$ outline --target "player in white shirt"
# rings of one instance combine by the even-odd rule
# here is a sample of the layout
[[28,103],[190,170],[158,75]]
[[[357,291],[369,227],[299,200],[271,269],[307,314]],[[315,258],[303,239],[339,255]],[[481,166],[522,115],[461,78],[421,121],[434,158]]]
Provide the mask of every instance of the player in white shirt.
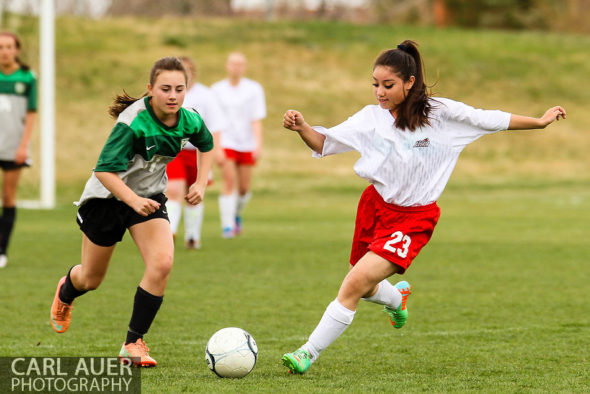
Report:
[[[168,178],[166,194],[168,198],[166,205],[172,231],[175,237],[183,210],[183,200],[189,186],[193,184],[197,177],[197,157],[196,148],[188,142],[174,160],[168,163],[166,171]],[[225,121],[218,102],[215,96],[208,87],[196,81],[197,72],[195,63],[188,57],[180,57],[189,77],[189,83],[190,89],[186,92],[183,107],[195,109],[202,117],[213,136],[214,142],[214,153],[217,162],[222,162],[223,153],[220,147],[220,131],[223,127]],[[185,246],[189,249],[201,249],[201,232],[203,220],[204,201],[197,205],[184,204]],[[210,175],[210,184],[213,179]]]
[[446,185],[461,152],[465,146],[484,135],[508,129],[540,129],[565,116],[565,110],[558,106],[548,109],[540,119],[503,112],[477,109],[449,99],[429,97],[425,83],[421,57],[415,43],[407,40],[393,49],[383,52],[375,62],[373,70],[373,90],[379,105],[368,105],[341,124],[329,129],[308,126],[300,112],[291,109],[284,114],[283,127],[297,132],[317,157],[355,150],[362,156],[354,166],[355,172],[371,184],[364,192],[359,203],[350,261],[351,269],[343,281],[336,299],[329,304],[321,320],[304,345],[294,352],[283,355],[283,363],[293,373],[304,374],[321,352],[340,336],[351,323],[360,299],[383,305],[392,325],[399,329],[405,324],[408,314],[406,303],[413,287],[405,280],[393,285],[386,279],[395,274],[403,274],[419,251],[429,241],[440,214],[436,202]]
[[226,64],[228,78],[214,84],[211,88],[218,98],[227,121],[226,126],[222,129],[221,138],[221,144],[226,158],[221,165],[223,184],[219,202],[222,229],[222,233],[225,238],[230,238],[241,233],[242,227],[242,213],[251,196],[250,188],[252,169],[260,155],[262,147],[262,119],[266,117],[266,108],[264,91],[261,85],[257,82],[243,76],[246,70],[246,59],[243,54],[235,52],[229,55]]

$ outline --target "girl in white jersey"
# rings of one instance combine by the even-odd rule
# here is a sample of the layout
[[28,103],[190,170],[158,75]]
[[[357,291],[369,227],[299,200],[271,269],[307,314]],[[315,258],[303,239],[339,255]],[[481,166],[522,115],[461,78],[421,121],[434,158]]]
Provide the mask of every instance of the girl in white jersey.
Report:
[[[197,148],[188,142],[179,154],[167,165],[166,172],[168,179],[166,194],[168,199],[166,206],[171,228],[175,238],[182,214],[183,208],[182,200],[187,191],[187,188],[195,182],[198,173],[197,164]],[[190,88],[187,88],[183,107],[196,110],[203,119],[213,136],[214,142],[214,154],[218,162],[223,161],[218,157],[224,155],[219,147],[220,131],[224,124],[222,113],[216,98],[209,88],[196,81],[197,72],[195,63],[191,58],[184,56],[180,58],[188,74]],[[185,204],[184,209],[185,245],[187,249],[201,249],[201,233],[204,210],[204,201],[196,205]],[[210,175],[209,184],[213,183]]]
[[147,94],[138,100],[125,94],[117,97],[109,112],[117,121],[99,157],[98,161],[78,203],[77,221],[83,234],[81,264],[76,265],[58,282],[50,313],[52,328],[58,333],[64,333],[70,325],[74,299],[89,291],[97,289],[104,279],[117,242],[121,241],[127,229],[137,246],[145,265],[145,271],[135,293],[133,309],[125,340],[118,355],[122,360],[141,366],[155,366],[156,362],[149,354],[143,338],[148,331],[163,301],[163,297],[173,262],[174,248],[172,234],[165,208],[166,166],[181,150],[184,144],[190,142],[199,149],[198,155],[200,172],[195,183],[190,186],[185,198],[188,203],[195,205],[203,200],[212,159],[213,140],[202,119],[196,112],[182,108],[188,78],[181,61],[173,56],[157,60],[151,71]]
[[251,197],[250,186],[253,167],[259,158],[262,148],[262,120],[266,115],[266,108],[264,92],[262,86],[257,82],[244,77],[246,69],[246,57],[241,53],[236,52],[229,55],[226,64],[228,78],[214,84],[210,87],[217,97],[228,122],[222,130],[220,143],[224,153],[224,158],[220,163],[223,180],[223,185],[219,199],[222,233],[223,238],[231,238],[241,233],[242,227],[242,213]]
[[350,259],[351,269],[343,281],[336,299],[329,304],[321,320],[304,345],[294,352],[283,355],[283,363],[293,373],[304,374],[321,353],[351,324],[360,299],[383,305],[392,325],[399,329],[405,324],[408,314],[406,302],[413,288],[406,280],[393,285],[386,279],[395,274],[403,274],[423,246],[429,241],[440,214],[436,202],[446,185],[459,155],[465,146],[484,135],[508,129],[534,129],[543,128],[566,115],[565,110],[559,106],[551,108],[539,119],[504,112],[475,109],[462,103],[447,99],[429,97],[424,80],[421,57],[415,43],[408,40],[393,49],[383,52],[373,64],[373,90],[379,105],[368,105],[341,124],[332,128],[310,127],[300,112],[289,110],[284,115],[283,126],[296,132],[318,157],[355,150],[362,155],[354,167],[356,173],[371,183],[360,198]]

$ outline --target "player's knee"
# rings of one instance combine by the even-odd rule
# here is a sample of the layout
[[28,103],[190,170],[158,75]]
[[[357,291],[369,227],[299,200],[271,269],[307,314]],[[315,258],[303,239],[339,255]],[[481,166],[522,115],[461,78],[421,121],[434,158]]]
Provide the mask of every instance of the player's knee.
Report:
[[153,269],[152,270],[155,276],[162,278],[166,278],[170,273],[172,268],[173,262],[173,258],[172,254],[166,253],[160,253],[154,258],[154,262],[152,265]]

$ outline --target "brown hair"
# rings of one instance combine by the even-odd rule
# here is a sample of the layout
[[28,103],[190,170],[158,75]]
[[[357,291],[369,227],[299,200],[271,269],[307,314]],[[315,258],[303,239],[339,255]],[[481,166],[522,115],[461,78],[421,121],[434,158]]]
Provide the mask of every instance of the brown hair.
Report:
[[[182,71],[185,77],[185,83],[188,83],[188,74],[181,61],[178,57],[164,57],[155,62],[150,72],[149,82],[151,86],[154,86],[157,78],[162,71]],[[115,120],[119,115],[122,112],[134,102],[148,95],[147,92],[138,98],[133,97],[129,95],[123,89],[123,94],[116,96],[112,104],[109,108],[108,112]]]
[[[7,36],[13,38],[16,47],[20,52],[21,48],[21,44],[20,40],[16,34],[9,32],[0,32],[0,36]],[[15,59],[15,60],[19,65],[22,70],[26,71],[30,70],[30,67],[26,64],[21,61],[18,55]]]
[[429,100],[430,94],[425,83],[424,73],[422,59],[415,42],[410,40],[405,40],[395,48],[382,52],[376,60],[373,69],[378,66],[383,66],[390,67],[405,83],[409,80],[411,76],[415,76],[415,81],[406,98],[398,107],[395,122],[395,126],[401,129],[409,129],[411,132],[422,126],[430,125],[429,116],[432,106]]

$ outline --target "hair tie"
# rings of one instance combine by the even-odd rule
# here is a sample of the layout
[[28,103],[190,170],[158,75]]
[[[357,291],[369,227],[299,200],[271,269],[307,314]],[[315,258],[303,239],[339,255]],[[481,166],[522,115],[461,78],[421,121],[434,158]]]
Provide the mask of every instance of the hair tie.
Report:
[[407,46],[403,44],[399,44],[398,46],[397,44],[397,48],[402,51],[407,53],[408,52],[408,48]]

